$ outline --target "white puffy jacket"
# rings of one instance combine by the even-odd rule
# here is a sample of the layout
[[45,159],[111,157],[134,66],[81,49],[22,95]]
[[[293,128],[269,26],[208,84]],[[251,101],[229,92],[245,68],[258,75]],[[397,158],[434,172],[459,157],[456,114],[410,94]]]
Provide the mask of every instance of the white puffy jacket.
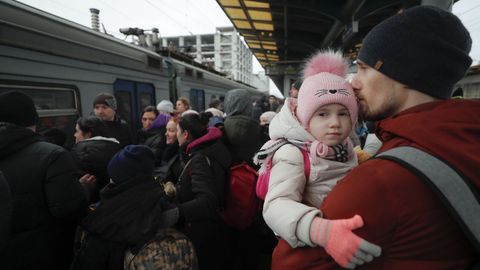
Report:
[[[310,226],[314,217],[321,214],[319,208],[322,202],[338,181],[349,171],[358,164],[357,158],[350,146],[351,159],[344,163],[318,158],[312,159],[310,156],[310,174],[307,182],[304,172],[303,156],[299,148],[291,144],[286,144],[277,150],[273,157],[268,191],[263,208],[263,215],[266,222],[273,231],[285,240],[293,247],[309,245],[316,246],[310,240]],[[306,142],[316,140],[313,136],[305,130],[293,115],[286,101],[280,112],[276,115],[270,124],[269,133],[272,139],[282,138],[293,139]]]

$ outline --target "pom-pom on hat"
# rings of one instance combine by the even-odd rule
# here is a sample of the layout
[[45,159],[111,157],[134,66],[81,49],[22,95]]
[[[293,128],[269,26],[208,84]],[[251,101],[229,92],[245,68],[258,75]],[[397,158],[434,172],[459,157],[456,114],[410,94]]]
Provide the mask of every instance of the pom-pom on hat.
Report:
[[34,126],[38,119],[38,115],[33,101],[30,97],[23,93],[14,91],[10,91],[0,95],[0,122],[6,122],[14,124],[21,126],[26,127]]
[[403,13],[390,17],[374,27],[365,37],[357,58],[392,79],[409,87],[433,97],[444,99],[450,98],[456,83],[464,76],[472,61],[469,55],[472,42],[468,31],[458,17],[447,11],[431,6],[419,6],[406,9]]
[[136,176],[145,175],[152,175],[153,173],[155,159],[154,154],[150,148],[146,146],[142,145],[129,145],[125,147],[112,157],[107,167],[108,173],[112,180],[116,184],[120,184]]
[[340,52],[329,51],[320,51],[308,60],[303,71],[304,80],[299,91],[298,100],[298,104],[296,110],[296,115],[298,119],[304,127],[308,127],[311,118],[314,112],[324,105],[333,104],[339,104],[345,106],[349,112],[351,118],[352,126],[356,123],[357,119],[358,110],[356,98],[350,84],[345,78],[347,70],[347,65],[343,57]]

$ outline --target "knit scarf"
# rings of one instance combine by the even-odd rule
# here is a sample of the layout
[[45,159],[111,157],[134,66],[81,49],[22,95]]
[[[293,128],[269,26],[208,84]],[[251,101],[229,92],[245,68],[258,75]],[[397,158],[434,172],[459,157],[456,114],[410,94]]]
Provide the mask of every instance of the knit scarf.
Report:
[[256,154],[254,157],[254,163],[261,166],[258,172],[260,174],[266,171],[266,165],[268,160],[272,158],[274,154],[279,148],[288,143],[292,144],[299,148],[307,150],[311,159],[312,159],[313,163],[318,163],[320,158],[340,162],[347,162],[351,157],[352,151],[348,151],[354,147],[347,138],[343,143],[333,146],[329,146],[316,140],[312,142],[304,142],[292,139],[279,138],[281,139],[270,140],[266,142]]

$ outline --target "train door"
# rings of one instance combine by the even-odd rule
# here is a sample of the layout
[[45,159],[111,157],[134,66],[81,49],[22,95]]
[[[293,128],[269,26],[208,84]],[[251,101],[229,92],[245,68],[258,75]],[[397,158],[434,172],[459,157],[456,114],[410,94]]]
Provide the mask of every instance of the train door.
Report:
[[152,83],[148,83],[138,82],[120,79],[117,79],[114,84],[114,94],[117,100],[117,112],[121,119],[125,120],[130,126],[132,134],[136,134],[136,130],[141,127],[140,116],[144,108],[149,105],[155,105],[155,89]]
[[199,112],[205,110],[205,91],[201,89],[191,89],[190,92],[190,104],[192,108],[193,109]]

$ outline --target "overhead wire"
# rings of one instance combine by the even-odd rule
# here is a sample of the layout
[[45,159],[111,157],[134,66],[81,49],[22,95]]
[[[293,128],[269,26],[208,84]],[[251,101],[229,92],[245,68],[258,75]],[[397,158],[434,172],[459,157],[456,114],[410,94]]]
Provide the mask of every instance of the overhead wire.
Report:
[[131,17],[127,14],[122,11],[121,11],[109,4],[105,1],[101,0],[97,0],[99,1],[104,5],[106,6],[114,12],[120,15],[121,15],[122,18],[125,18],[132,22],[138,24],[136,23],[140,24],[140,22],[135,19]]
[[169,18],[177,24],[183,28],[189,33],[192,35],[194,35],[190,30],[190,29],[181,23],[177,21],[177,20],[170,16],[165,12],[161,9],[155,5],[149,0],[143,0],[146,2],[151,6],[156,9],[167,17]]
[[[196,11],[197,10],[199,10],[201,9],[197,7],[195,3],[194,5],[195,1],[192,1],[186,0],[186,3],[188,3],[194,7]],[[203,18],[206,18],[211,24],[212,25],[214,26],[212,27],[216,27],[216,24],[208,17],[210,16],[203,16]],[[202,21],[200,22],[204,23],[203,21],[199,20],[197,21]]]

